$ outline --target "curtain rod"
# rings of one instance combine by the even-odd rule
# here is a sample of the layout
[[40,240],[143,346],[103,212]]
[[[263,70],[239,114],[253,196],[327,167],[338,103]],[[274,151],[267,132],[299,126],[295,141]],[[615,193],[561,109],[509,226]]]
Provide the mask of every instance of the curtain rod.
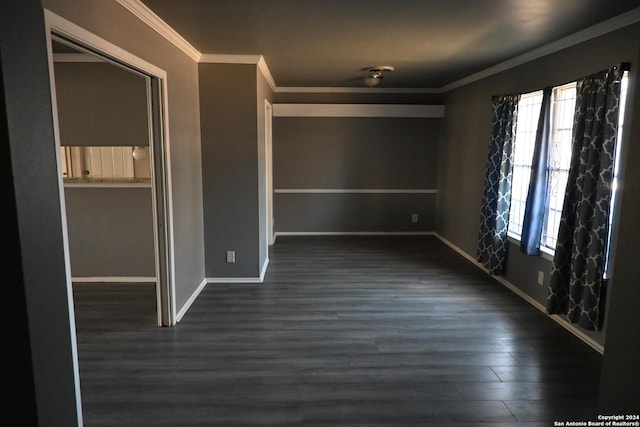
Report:
[[629,62],[622,62],[615,66],[614,67],[616,74],[616,76],[621,78],[623,76],[624,72],[626,72],[630,71],[631,65]]

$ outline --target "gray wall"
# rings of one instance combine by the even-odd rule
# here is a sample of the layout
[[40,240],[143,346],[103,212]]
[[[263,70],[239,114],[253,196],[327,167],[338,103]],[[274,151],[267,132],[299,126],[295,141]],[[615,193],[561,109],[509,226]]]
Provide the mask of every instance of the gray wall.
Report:
[[56,62],[54,66],[59,126],[61,145],[74,146],[125,146],[148,145],[147,83],[142,76],[105,62],[90,63],[86,62]]
[[154,240],[151,189],[147,187],[114,188],[76,186],[65,188],[65,197],[72,278],[81,280],[82,277],[116,277],[131,278],[156,276],[155,265]]
[[[11,375],[4,375],[4,386],[9,392],[3,407],[3,418],[26,425],[75,427],[81,424],[80,392],[77,388],[77,357],[75,353],[75,335],[70,291],[66,278],[63,221],[56,157],[43,13],[39,0],[2,3],[0,17],[0,60],[6,108],[7,129],[8,141],[3,139],[3,166],[10,162],[12,175],[3,181],[4,197],[15,198],[15,203],[8,202],[6,207],[14,207],[7,213],[8,233],[15,245],[7,248],[16,263],[5,264],[8,276],[3,286],[2,307],[6,315],[8,360],[4,362]],[[23,360],[15,360],[15,353],[25,356]],[[29,331],[15,340],[15,334]],[[12,295],[26,299],[9,300]],[[4,157],[8,150],[10,160]]]
[[[259,163],[257,125],[257,66],[253,64],[244,65],[232,64],[199,64],[200,84],[200,102],[202,138],[202,155],[206,276],[210,278],[231,277],[258,277],[260,272],[259,201],[259,191],[260,185],[258,177]],[[226,263],[226,251],[236,251],[236,263]]]
[[[438,230],[441,235],[475,258],[483,180],[486,163],[492,95],[531,91],[550,85],[562,84],[603,69],[622,61],[633,63],[632,74],[636,71],[640,44],[640,25],[637,24],[597,38],[446,93],[445,137],[440,170],[440,203],[438,213]],[[638,252],[636,236],[640,235],[638,185],[640,181],[637,171],[627,166],[622,179],[622,211],[616,222],[615,262],[608,299],[610,300],[605,319],[606,333],[592,333],[592,337],[605,345],[603,384],[601,395],[603,410],[637,410],[639,374],[637,363],[640,358],[640,321],[637,308],[640,292],[634,272]],[[517,246],[511,245],[509,249],[506,279],[540,302],[545,303],[546,293],[536,283],[538,269],[548,273],[549,262],[535,257],[524,257],[517,252]],[[637,104],[629,103],[628,108],[628,132],[622,142],[629,147],[622,163],[631,165],[640,160],[638,145],[630,141],[638,141],[640,121]],[[631,98],[638,99],[638,86],[631,86]],[[635,408],[628,405],[635,401]]]
[[[337,189],[383,189],[388,190],[411,189],[437,189],[438,150],[440,119],[409,118],[301,117],[276,117],[273,124],[273,168],[275,189]],[[277,232],[391,232],[434,231],[436,194],[345,193],[276,193],[275,198],[275,228]],[[419,221],[412,224],[410,216],[417,212]]]
[[202,177],[200,147],[200,125],[198,69],[194,61],[116,2],[93,0],[78,2],[74,0],[43,0],[44,7],[119,47],[166,71],[168,108],[166,112],[169,128],[168,140],[170,172],[168,186],[170,190],[173,204],[172,219],[174,246],[176,307],[179,312],[204,280],[204,241],[202,195]]

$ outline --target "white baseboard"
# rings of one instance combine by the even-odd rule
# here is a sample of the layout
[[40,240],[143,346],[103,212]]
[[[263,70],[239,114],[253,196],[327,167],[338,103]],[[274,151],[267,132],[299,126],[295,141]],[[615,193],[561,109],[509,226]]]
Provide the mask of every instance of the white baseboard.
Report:
[[208,281],[203,280],[182,307],[176,314],[176,324],[179,323],[184,316],[188,311],[197,298],[204,289]]
[[141,277],[137,276],[135,277],[113,276],[106,276],[102,277],[72,277],[72,283],[156,283],[156,277]]
[[[560,315],[549,315],[544,305],[530,296],[515,285],[501,277],[492,275],[493,278],[540,311],[580,339],[602,355],[604,352],[604,346],[593,339]],[[437,233],[433,233],[436,237],[448,246],[486,273],[489,274],[487,269],[473,257],[454,244]]]
[[262,283],[262,279],[259,277],[217,277],[213,278],[207,278],[206,281],[207,283],[216,284],[229,284],[252,283]]
[[260,273],[259,277],[221,277],[207,278],[205,279],[207,283],[217,284],[224,283],[228,284],[251,283],[263,283],[265,277],[269,262],[268,256],[263,263]]
[[402,231],[400,232],[276,232],[275,236],[314,236],[430,236],[435,234],[431,231]]
[[267,270],[269,263],[269,258],[267,257],[264,262],[260,273],[260,283],[263,283]]

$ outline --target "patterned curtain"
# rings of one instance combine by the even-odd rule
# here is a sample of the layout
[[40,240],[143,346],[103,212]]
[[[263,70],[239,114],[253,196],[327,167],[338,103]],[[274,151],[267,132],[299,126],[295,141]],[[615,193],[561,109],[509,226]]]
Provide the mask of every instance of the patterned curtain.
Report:
[[502,275],[505,267],[507,246],[507,232],[511,199],[511,189],[513,154],[513,142],[519,95],[504,95],[493,97],[492,104],[491,133],[486,173],[484,181],[484,190],[481,208],[481,220],[477,256],[477,260],[487,268],[492,275]]
[[547,161],[549,154],[549,143],[551,123],[551,102],[552,88],[544,88],[543,96],[538,123],[534,148],[529,186],[527,196],[521,236],[520,248],[522,252],[528,255],[540,255],[540,237],[542,232],[545,214],[547,207],[548,182]]
[[588,330],[599,330],[601,326],[601,297],[605,285],[604,272],[609,210],[612,191],[611,186],[613,175],[614,158],[619,109],[620,87],[620,77],[614,68],[590,76],[578,81],[573,136],[572,156],[557,243],[550,280],[547,309],[550,314],[567,314],[568,321]]

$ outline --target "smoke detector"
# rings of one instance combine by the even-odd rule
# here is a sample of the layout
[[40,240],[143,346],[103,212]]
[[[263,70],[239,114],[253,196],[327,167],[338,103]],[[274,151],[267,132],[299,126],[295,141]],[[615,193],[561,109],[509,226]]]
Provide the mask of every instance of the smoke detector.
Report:
[[395,70],[394,66],[383,65],[385,66],[377,66],[365,68],[365,71],[367,71],[367,75],[364,76],[363,81],[364,79],[364,84],[370,87],[374,87],[378,85],[383,77],[385,72],[390,72]]

